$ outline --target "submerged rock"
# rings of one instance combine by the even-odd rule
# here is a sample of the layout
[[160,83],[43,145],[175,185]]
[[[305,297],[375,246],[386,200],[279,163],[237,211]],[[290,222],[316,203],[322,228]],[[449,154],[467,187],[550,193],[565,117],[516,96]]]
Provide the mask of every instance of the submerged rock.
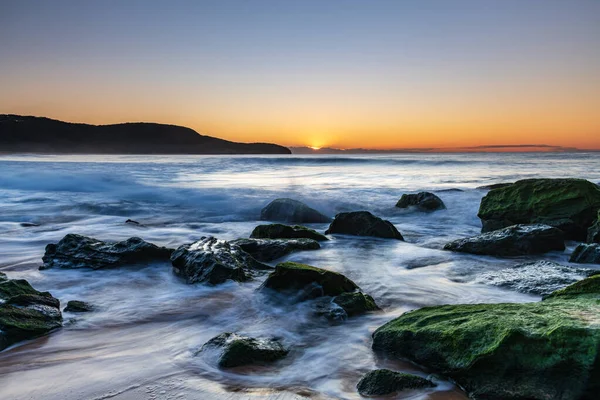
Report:
[[234,333],[223,333],[211,339],[201,348],[200,353],[218,351],[218,366],[224,368],[229,368],[246,365],[264,364],[276,361],[285,357],[290,352],[277,339],[271,338],[254,338],[238,335]]
[[297,239],[304,238],[319,241],[327,241],[328,239],[326,236],[321,234],[316,231],[303,226],[296,225],[292,226],[281,224],[270,224],[266,225],[258,225],[253,231],[250,236],[251,238],[268,239]]
[[597,221],[588,229],[587,243],[600,243],[600,210],[599,212]]
[[58,299],[54,298],[50,293],[36,291],[26,280],[8,280],[5,274],[0,273],[0,350],[20,341],[43,335],[62,326],[62,315],[60,311]]
[[238,246],[212,237],[204,237],[195,243],[183,245],[176,249],[171,256],[174,273],[183,278],[190,284],[202,282],[213,284],[219,284],[229,280],[242,282],[251,279],[257,270],[271,269],[271,267],[256,260]]
[[240,239],[230,242],[232,245],[236,245],[259,261],[268,262],[280,258],[293,252],[305,250],[317,250],[321,248],[317,241],[310,239]]
[[512,267],[484,273],[478,276],[474,281],[474,283],[488,284],[507,288],[519,292],[544,296],[596,273],[600,272],[591,269],[577,268],[565,266],[550,261],[540,260],[516,265]]
[[68,234],[56,244],[47,244],[42,260],[44,264],[40,269],[57,268],[90,268],[95,269],[114,268],[128,265],[158,261],[165,261],[169,260],[172,249],[160,247],[136,237],[131,238],[124,241],[112,243],[104,242],[77,234]]
[[72,300],[67,303],[67,305],[63,311],[66,312],[79,313],[90,312],[94,311],[95,307],[92,305],[86,302],[76,300]]
[[299,201],[287,198],[280,198],[275,200],[274,200],[262,209],[260,219],[262,220],[279,221],[295,223],[318,223],[329,222],[331,219],[318,211]]
[[509,227],[468,238],[460,239],[456,240],[445,245],[443,249],[459,252],[463,252],[482,255],[513,256],[543,253],[554,250],[564,250],[564,234],[560,229],[545,225],[538,224],[536,225],[514,225]]
[[351,317],[355,315],[363,314],[367,312],[380,310],[372,297],[361,292],[354,292],[350,293],[343,293],[333,298],[332,302],[334,303],[343,309],[348,317]]
[[485,185],[477,187],[476,189],[483,190],[490,190],[502,188],[507,187],[511,185],[513,185],[513,183],[497,183],[495,184]]
[[579,244],[572,253],[569,261],[576,263],[585,263],[600,264],[600,244],[595,243],[591,244]]
[[392,223],[375,216],[367,211],[350,212],[340,213],[336,215],[325,234],[343,234],[359,236],[369,236],[395,239],[400,240],[404,240],[402,236]]
[[422,211],[433,211],[442,209],[446,209],[446,207],[442,200],[439,197],[432,193],[426,192],[420,192],[416,194],[403,194],[400,200],[397,202],[396,207],[401,208],[415,207]]
[[358,382],[357,387],[359,394],[363,396],[380,396],[392,394],[405,390],[429,388],[437,386],[432,381],[415,375],[393,371],[386,369],[378,369],[368,373]]
[[306,296],[314,298],[321,296],[336,296],[348,292],[353,292],[359,289],[355,283],[343,275],[335,272],[329,271],[308,265],[292,262],[285,262],[277,264],[275,271],[270,274],[261,287],[279,291],[298,291],[310,289]]
[[470,304],[427,307],[407,313],[377,329],[373,335],[373,348],[391,357],[405,358],[449,377],[465,388],[471,397],[490,399],[550,399],[571,400],[596,398],[600,385],[600,282],[600,275],[595,275],[552,294],[541,302],[518,304]]
[[492,190],[482,199],[478,213],[483,225],[482,232],[486,232],[517,224],[545,224],[559,228],[564,231],[567,239],[585,241],[588,228],[594,223],[600,206],[600,187],[586,180],[580,179],[528,179],[519,181],[509,186]]

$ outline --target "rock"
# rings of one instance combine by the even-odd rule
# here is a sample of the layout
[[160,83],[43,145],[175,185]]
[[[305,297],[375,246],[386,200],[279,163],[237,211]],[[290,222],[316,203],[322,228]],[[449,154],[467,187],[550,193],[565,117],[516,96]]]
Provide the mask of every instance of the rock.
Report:
[[599,211],[597,220],[588,230],[587,242],[590,243],[600,243],[600,211]]
[[513,183],[498,183],[494,184],[480,186],[475,189],[484,190],[489,190],[502,188],[507,187],[511,185],[513,185]]
[[261,287],[279,291],[298,291],[310,289],[310,293],[306,296],[313,298],[321,296],[336,296],[348,292],[353,292],[359,289],[355,283],[341,274],[304,264],[292,262],[285,262],[277,264],[275,271],[270,274]]
[[73,300],[68,302],[66,307],[64,308],[63,312],[81,313],[94,311],[95,307],[92,305],[88,303],[82,301],[74,300]]
[[470,304],[427,307],[407,313],[377,329],[373,335],[373,348],[386,356],[407,359],[451,378],[464,388],[472,398],[493,399],[550,399],[571,400],[596,398],[600,385],[600,274],[579,282],[553,294],[541,302],[518,304]]
[[268,239],[297,239],[304,238],[319,241],[327,241],[328,239],[326,236],[321,234],[314,230],[298,225],[292,226],[281,224],[269,224],[267,225],[258,225],[253,231],[250,236],[251,238]]
[[420,192],[416,194],[403,194],[400,200],[397,202],[396,207],[401,208],[415,207],[421,211],[433,211],[442,209],[446,209],[446,207],[442,200],[439,197],[432,193],[426,192]]
[[142,226],[139,222],[131,219],[128,219],[124,222],[127,224],[135,225],[138,226]]
[[22,227],[39,227],[40,225],[35,223],[29,222],[21,222],[19,225]]
[[390,238],[400,240],[404,240],[402,236],[392,223],[375,216],[367,211],[358,211],[356,212],[347,212],[337,214],[325,234],[343,234],[361,236],[371,236],[385,238]]
[[243,250],[259,261],[268,262],[282,257],[296,251],[309,250],[317,250],[321,248],[317,241],[310,239],[239,239],[231,242],[231,244],[239,246]]
[[164,247],[160,247],[136,237],[131,238],[124,241],[113,243],[104,242],[77,234],[68,234],[56,244],[47,244],[43,259],[44,265],[39,269],[58,268],[87,268],[98,269],[113,268],[136,264],[169,260],[172,250]]
[[502,188],[492,190],[482,199],[478,213],[483,225],[482,232],[486,232],[517,224],[545,224],[559,228],[565,232],[565,238],[582,241],[586,238],[587,230],[595,221],[600,205],[600,188],[591,182],[581,179],[526,179]]
[[368,373],[358,382],[357,387],[358,391],[361,396],[382,396],[396,393],[405,390],[428,388],[437,386],[432,381],[415,375],[392,371],[387,369],[378,369]]
[[276,361],[285,357],[290,352],[277,339],[271,338],[254,338],[238,335],[234,333],[223,333],[211,339],[201,348],[200,353],[217,352],[218,362],[219,367],[224,368],[229,368],[246,365],[265,364]]
[[321,223],[328,222],[332,219],[299,201],[287,198],[280,198],[269,203],[266,207],[262,209],[260,219],[262,220],[279,221],[295,223]]
[[585,263],[600,264],[600,244],[595,243],[591,244],[579,244],[572,253],[569,261],[576,263]]
[[62,326],[62,315],[59,308],[59,301],[47,292],[40,292],[36,290],[25,280],[8,280],[6,275],[0,273],[0,350],[20,341],[30,339],[47,333]]
[[512,267],[484,273],[478,276],[473,282],[476,283],[493,285],[507,288],[519,292],[544,296],[573,283],[599,272],[591,269],[576,268],[564,266],[550,261],[540,260],[516,265]]
[[372,297],[360,292],[354,292],[350,293],[343,293],[333,298],[333,302],[344,310],[348,317],[350,317],[372,311],[380,310]]
[[174,273],[183,278],[190,284],[203,282],[215,285],[230,280],[242,282],[251,279],[257,270],[273,269],[270,266],[260,263],[238,246],[212,237],[204,237],[195,243],[183,245],[174,251],[171,257]]
[[463,252],[482,255],[507,256],[513,256],[543,253],[554,250],[564,250],[564,234],[560,229],[545,225],[538,224],[536,225],[516,225],[490,232],[481,234],[473,237],[456,240],[445,245],[443,249],[459,252]]

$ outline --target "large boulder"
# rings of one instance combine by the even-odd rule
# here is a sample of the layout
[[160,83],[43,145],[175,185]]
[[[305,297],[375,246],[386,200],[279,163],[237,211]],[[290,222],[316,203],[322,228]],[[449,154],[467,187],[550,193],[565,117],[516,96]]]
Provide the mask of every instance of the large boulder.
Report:
[[45,249],[45,253],[42,259],[44,264],[40,269],[55,268],[66,268],[70,269],[79,268],[104,269],[157,261],[168,261],[172,250],[164,247],[160,247],[136,237],[119,242],[106,242],[76,234],[68,234],[56,244],[48,244]]
[[595,243],[591,244],[579,244],[572,253],[569,261],[576,263],[585,263],[600,264],[600,244]]
[[43,335],[62,326],[62,315],[60,311],[58,299],[54,298],[50,293],[36,291],[26,280],[8,280],[5,274],[0,273],[0,350],[20,341]]
[[508,186],[492,190],[482,199],[478,213],[483,225],[482,232],[486,232],[517,224],[533,224],[538,223],[557,227],[564,231],[567,239],[585,241],[588,228],[593,224],[600,209],[600,187],[586,180],[580,179],[528,179],[515,182]]
[[561,265],[551,261],[541,260],[519,264],[508,268],[485,272],[479,275],[475,278],[474,283],[488,284],[506,288],[519,292],[544,296],[587,277],[600,272],[592,269],[578,268]]
[[242,282],[249,280],[255,275],[256,271],[271,269],[271,267],[256,260],[238,246],[212,237],[202,237],[199,241],[181,246],[172,253],[171,258],[174,273],[183,278],[190,284],[202,282],[215,285],[230,280]]
[[260,220],[279,221],[291,223],[321,223],[328,222],[332,219],[314,209],[299,201],[287,198],[281,198],[274,200],[261,210]]
[[600,385],[600,274],[576,283],[549,296],[541,302],[518,304],[470,304],[427,307],[407,313],[377,329],[373,335],[373,348],[387,356],[407,359],[453,379],[474,398],[491,399],[572,400],[597,398]]
[[392,223],[375,216],[367,211],[358,211],[354,212],[346,212],[337,214],[325,234],[343,234],[359,236],[369,236],[395,239],[400,240],[404,240],[401,234]]
[[293,252],[307,250],[317,250],[321,248],[317,241],[310,239],[250,239],[240,239],[229,242],[233,245],[239,246],[243,250],[259,261],[268,262],[285,256]]
[[265,364],[270,363],[285,357],[290,351],[284,347],[279,340],[272,338],[254,338],[243,336],[233,333],[223,333],[213,338],[203,345],[198,353],[211,353],[216,356],[218,366],[222,368],[229,368],[247,365]]
[[357,389],[360,395],[368,397],[373,396],[382,396],[394,394],[401,391],[419,389],[431,388],[436,386],[432,381],[415,375],[393,371],[386,369],[378,369],[368,373],[357,383]]
[[590,243],[600,243],[600,211],[599,211],[597,220],[588,230],[587,242]]
[[403,194],[399,201],[397,202],[396,207],[401,208],[415,207],[417,209],[421,211],[426,211],[426,212],[438,210],[447,208],[443,202],[439,197],[432,193],[426,192],[420,192],[416,194]]
[[445,245],[443,249],[459,252],[464,252],[473,254],[503,256],[513,256],[543,253],[554,250],[565,250],[564,234],[560,229],[545,225],[537,224],[535,225],[516,225],[490,232],[481,234],[473,237],[456,240]]
[[319,241],[327,241],[328,239],[325,235],[321,234],[316,231],[303,226],[296,225],[292,226],[281,224],[269,224],[267,225],[260,225],[254,228],[254,229],[250,236],[251,238],[266,239],[297,239],[304,238]]

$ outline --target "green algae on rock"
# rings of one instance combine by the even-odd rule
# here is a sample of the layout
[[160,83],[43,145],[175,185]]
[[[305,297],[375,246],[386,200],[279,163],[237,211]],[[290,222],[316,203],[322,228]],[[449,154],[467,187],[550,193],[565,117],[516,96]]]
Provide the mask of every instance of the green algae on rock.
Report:
[[333,298],[333,302],[342,308],[346,313],[348,317],[365,313],[371,311],[381,310],[370,295],[364,294],[361,292],[353,292],[351,293],[343,293]]
[[432,381],[415,375],[393,371],[386,369],[378,369],[367,373],[357,384],[357,391],[363,396],[380,396],[392,394],[405,390],[429,388],[437,386]]
[[588,228],[593,224],[600,209],[600,187],[586,180],[580,179],[526,179],[507,186],[492,190],[482,199],[478,213],[483,225],[482,232],[486,232],[517,224],[541,223],[557,227],[564,231],[567,239],[582,240],[586,239]]
[[304,238],[319,241],[325,241],[329,240],[326,236],[306,227],[298,225],[291,226],[277,223],[278,224],[269,224],[256,226],[250,236],[251,238],[266,239],[297,239]]
[[78,313],[91,312],[95,310],[94,306],[86,302],[76,300],[72,300],[67,303],[67,305],[63,311],[66,312]]
[[551,399],[570,400],[595,398],[600,388],[600,284],[600,276],[593,276],[552,294],[542,302],[519,304],[471,304],[428,307],[407,313],[377,329],[373,335],[373,348],[390,356],[410,359],[418,364],[437,371],[455,380],[474,398],[497,399]]
[[47,333],[62,326],[62,315],[59,308],[59,301],[47,292],[40,292],[36,290],[25,280],[8,280],[5,274],[0,274],[0,350],[20,341],[30,339]]
[[233,333],[223,333],[206,342],[198,353],[217,352],[218,362],[218,366],[222,368],[229,368],[246,365],[267,364],[278,360],[285,357],[289,352],[277,339],[271,338],[254,338],[240,335]]

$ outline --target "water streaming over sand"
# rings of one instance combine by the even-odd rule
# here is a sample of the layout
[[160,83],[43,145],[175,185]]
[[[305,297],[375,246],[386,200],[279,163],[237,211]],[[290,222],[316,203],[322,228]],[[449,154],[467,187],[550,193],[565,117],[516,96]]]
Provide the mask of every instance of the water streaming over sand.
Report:
[[[38,290],[48,290],[64,304],[71,299],[89,301],[100,307],[98,312],[83,315],[65,314],[65,328],[45,337],[18,344],[0,353],[0,399],[147,399],[268,398],[359,398],[354,387],[361,375],[375,367],[388,367],[428,376],[428,372],[410,364],[380,359],[370,350],[370,334],[379,326],[405,311],[429,305],[452,303],[537,301],[539,297],[473,282],[481,272],[499,270],[526,260],[547,259],[566,264],[572,245],[563,253],[551,253],[543,256],[501,259],[444,252],[440,249],[449,240],[478,233],[481,225],[476,215],[480,199],[486,192],[477,186],[532,177],[579,177],[600,182],[600,153],[571,154],[431,154],[347,156],[253,156],[249,157],[159,156],[5,156],[0,158],[0,269],[11,278],[27,278]],[[169,263],[102,271],[37,270],[46,244],[60,240],[66,233],[78,233],[104,240],[119,240],[134,236],[172,248],[210,234],[223,239],[246,238],[257,224],[261,208],[276,197],[293,197],[333,216],[336,212],[366,209],[393,222],[407,241],[337,236],[316,251],[295,253],[285,258],[345,273],[376,300],[385,312],[352,318],[343,324],[331,325],[314,318],[307,303],[291,305],[270,301],[255,290],[262,282],[232,283],[216,286],[186,285],[172,274]],[[193,353],[207,340],[224,331],[280,337],[294,348],[288,358],[272,367],[238,369],[225,372]],[[433,191],[443,199],[449,209],[429,214],[410,212],[393,207],[403,192],[418,190]],[[404,398],[461,399],[465,397],[452,383],[442,381],[435,390],[404,395]],[[313,224],[312,228],[325,231],[327,224]],[[144,225],[124,224],[129,217]]]

